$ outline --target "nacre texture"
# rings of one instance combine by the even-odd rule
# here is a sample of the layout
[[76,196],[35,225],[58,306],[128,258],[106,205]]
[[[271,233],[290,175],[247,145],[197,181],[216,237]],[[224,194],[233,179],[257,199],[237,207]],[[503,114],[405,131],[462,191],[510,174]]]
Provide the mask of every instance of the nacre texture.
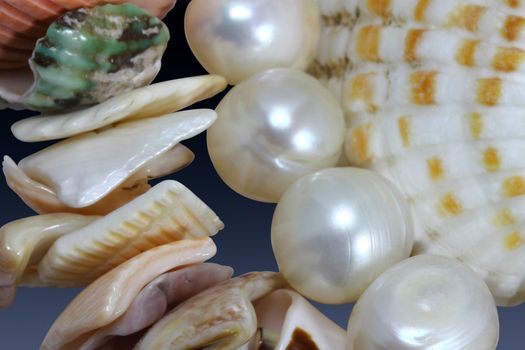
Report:
[[0,82],[0,97],[15,107],[25,107],[40,111],[58,111],[101,102],[111,97],[148,84],[154,79],[160,69],[162,56],[169,40],[169,31],[164,23],[144,10],[131,4],[97,6],[93,8],[73,10],[56,19],[49,27],[45,37],[38,40],[29,63],[33,76],[28,72],[21,74],[16,71],[3,73]]
[[372,169],[384,175],[398,187],[408,202],[415,221],[415,254],[436,254],[456,258],[472,267],[487,283],[499,305],[515,305],[525,300],[525,243],[524,226],[525,164],[523,155],[525,148],[523,120],[525,81],[522,74],[525,60],[523,5],[515,1],[491,1],[319,0],[323,21],[320,49],[311,70],[339,99],[344,109],[347,125],[345,152],[351,165]]
[[249,198],[266,202],[276,202],[289,185],[302,176],[323,168],[334,166],[337,162],[342,150],[344,123],[342,112],[333,96],[313,78],[300,71],[290,69],[279,68],[260,73],[236,86],[225,96],[216,109],[219,118],[209,129],[207,133],[208,150],[214,166],[222,180],[235,191]]
[[495,350],[498,342],[499,324],[496,306],[493,298],[485,283],[467,266],[453,259],[429,255],[420,255],[401,262],[385,272],[368,288],[355,305],[349,321],[347,350],[378,350],[382,349],[397,350],[423,349],[444,350]]
[[236,84],[259,72],[272,68],[283,67],[305,69],[314,57],[319,37],[320,27],[319,13],[314,0],[213,0],[192,0],[188,6],[185,18],[185,30],[189,45],[196,57],[208,72],[224,76],[232,84]]
[[355,301],[359,296],[378,275],[394,264],[408,257],[412,249],[413,235],[412,221],[407,206],[402,197],[390,182],[370,171],[354,168],[334,168],[322,170],[306,176],[294,183],[285,193],[276,207],[273,218],[271,232],[272,247],[281,273],[296,290],[307,297],[323,303],[346,303]]

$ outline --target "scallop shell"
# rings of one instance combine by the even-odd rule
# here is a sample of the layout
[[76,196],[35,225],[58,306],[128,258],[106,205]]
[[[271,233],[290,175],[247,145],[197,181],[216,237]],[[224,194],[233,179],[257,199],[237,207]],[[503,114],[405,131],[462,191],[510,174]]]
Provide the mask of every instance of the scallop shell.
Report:
[[211,349],[235,349],[248,342],[257,331],[257,318],[252,303],[272,291],[285,287],[286,283],[280,274],[272,272],[256,272],[243,275],[224,282],[201,293],[185,301],[159,321],[150,329],[135,348],[136,350],[153,349],[187,350],[203,348]]
[[106,101],[86,109],[55,115],[44,115],[23,119],[13,124],[11,129],[17,139],[27,142],[32,142],[59,139],[73,136],[105,127],[120,122],[148,118],[175,112],[202,100],[209,98],[224,90],[227,86],[226,80],[222,77],[215,75],[204,75],[161,82],[133,90],[133,91],[116,96]]
[[85,340],[99,329],[112,324],[132,306],[134,300],[146,286],[161,274],[181,267],[202,262],[214,256],[216,252],[216,248],[212,240],[207,238],[192,240],[183,240],[156,247],[132,258],[99,278],[82,291],[69,305],[54,323],[48,332],[41,347],[42,350],[62,350],[71,349],[78,350]]
[[416,222],[415,253],[432,253],[453,257],[471,266],[487,282],[499,305],[513,305],[525,300],[525,236],[523,232],[525,183],[523,152],[525,148],[521,114],[524,106],[525,79],[522,75],[525,58],[525,14],[520,4],[514,2],[370,0],[319,0],[324,24],[318,57],[311,70],[340,100],[345,111],[347,124],[346,153],[351,164],[375,169],[396,184],[407,199]]
[[[101,102],[111,97],[148,84],[154,79],[160,69],[162,56],[169,40],[169,32],[165,24],[142,9],[131,4],[97,6],[91,9],[79,9],[68,12],[54,21],[48,28],[46,36],[38,40],[29,63],[34,76],[11,75],[12,79],[19,80],[22,90],[15,90],[9,85],[1,86],[0,97],[15,107],[20,106],[40,111],[58,111]],[[32,42],[28,41],[21,49],[33,46]]]
[[60,16],[68,11],[110,3],[114,4],[129,3],[139,6],[158,18],[163,18],[174,6],[177,0],[157,0],[153,1],[135,0],[124,1],[120,0],[101,1],[61,0],[0,0],[0,69],[9,69],[26,67],[37,40],[45,35],[49,25]]
[[145,192],[149,187],[147,180],[152,177],[164,176],[184,166],[193,160],[193,154],[185,148],[177,147],[178,142],[197,135],[211,125],[216,118],[216,113],[211,110],[190,110],[159,117],[122,123],[101,131],[82,134],[60,142],[23,159],[17,166],[8,157],[4,161],[4,171],[8,184],[31,207],[39,212],[70,211],[97,214],[105,214],[133,198]]
[[38,264],[51,245],[59,238],[67,234],[83,227],[93,222],[97,217],[72,214],[49,214],[20,219],[9,223],[0,228],[0,308],[8,306],[14,301],[17,285],[39,285],[40,283],[36,270]]
[[178,240],[207,237],[215,234],[225,226],[211,209],[182,184],[172,180],[166,180],[153,187],[147,192],[124,206],[84,227],[56,240],[38,265],[38,272],[40,280],[48,285],[64,287],[86,285],[113,268],[140,253],[156,246]]

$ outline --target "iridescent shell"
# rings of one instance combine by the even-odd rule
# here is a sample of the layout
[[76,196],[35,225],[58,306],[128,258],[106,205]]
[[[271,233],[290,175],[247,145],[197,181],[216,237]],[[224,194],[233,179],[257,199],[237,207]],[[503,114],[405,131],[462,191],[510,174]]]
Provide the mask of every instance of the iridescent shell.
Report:
[[474,3],[469,1],[343,0],[319,0],[324,22],[319,54],[311,71],[335,93],[343,105],[347,122],[346,153],[350,164],[375,169],[396,184],[408,200],[416,223],[415,253],[429,253],[451,256],[470,265],[487,283],[500,305],[512,305],[525,300],[525,233],[524,229],[525,185],[525,119],[521,116],[524,107],[525,79],[521,74],[525,69],[525,13],[523,7],[515,2]]
[[112,0],[108,1],[88,0],[0,0],[0,70],[26,67],[37,39],[44,36],[49,25],[61,15],[68,11],[83,8],[87,8],[108,3],[116,4],[129,3],[139,6],[158,18],[163,18],[174,6],[177,0],[156,0],[152,1],[142,0]]
[[16,72],[5,72],[0,79],[0,97],[10,104],[41,111],[52,111],[68,109],[101,102],[111,97],[148,84],[154,79],[160,69],[162,56],[169,40],[169,32],[164,23],[136,6],[131,4],[99,6],[91,9],[80,9],[71,11],[55,20],[49,27],[46,36],[38,40],[29,64],[33,73],[23,75]]

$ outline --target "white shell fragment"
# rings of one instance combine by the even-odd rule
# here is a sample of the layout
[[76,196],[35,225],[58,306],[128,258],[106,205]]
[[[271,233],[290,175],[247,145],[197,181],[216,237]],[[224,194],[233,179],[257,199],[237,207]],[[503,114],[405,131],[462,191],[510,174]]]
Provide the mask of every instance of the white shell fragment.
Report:
[[[60,142],[23,159],[17,166],[30,180],[30,187],[42,187],[40,192],[53,192],[64,206],[74,208],[83,208],[104,200],[109,194],[118,189],[132,189],[145,180],[136,178],[137,174],[158,175],[153,173],[150,169],[161,169],[167,165],[162,154],[173,149],[179,141],[195,136],[211,125],[217,117],[213,110],[190,110],[160,117],[123,123],[102,131],[83,134]],[[25,194],[25,203],[34,201],[41,202],[41,198],[30,198],[37,196],[26,189],[28,180],[21,184],[18,176],[10,177],[9,172],[16,172],[12,164],[6,163],[4,169],[10,187],[18,193]],[[184,166],[194,158],[183,149],[179,149],[174,155],[182,154],[181,158],[175,158],[169,168],[161,171],[161,176]],[[161,166],[152,162],[160,162]],[[148,185],[143,183],[146,189]]]
[[8,306],[13,302],[18,284],[33,285],[41,283],[36,272],[36,267],[49,248],[59,237],[81,228],[93,222],[98,217],[72,214],[49,214],[30,217],[11,222],[0,228],[0,308]]
[[[296,292],[285,289],[281,289],[271,293],[255,303],[255,309],[257,314],[258,326],[262,334],[260,341],[269,348],[276,350],[301,349],[321,349],[344,350],[346,341],[346,332],[340,327],[320,312],[304,298]],[[278,341],[274,344],[266,344],[264,334],[276,334]],[[247,350],[259,350],[258,346]]]
[[181,304],[152,327],[136,347],[136,350],[164,349],[177,350],[187,350],[205,348],[210,350],[227,349],[235,349],[248,342],[257,331],[257,319],[252,302],[277,289],[285,287],[286,283],[280,274],[271,272],[256,272],[246,274],[224,282],[197,295]]
[[393,182],[400,190],[409,204],[415,226],[414,254],[438,254],[458,259],[468,265],[484,279],[499,305],[515,305],[525,301],[525,236],[524,227],[525,187],[524,134],[525,54],[525,18],[522,5],[487,1],[319,0],[323,21],[320,49],[311,70],[339,99],[344,110],[346,122],[345,153],[351,165],[375,170]]
[[94,280],[113,268],[140,253],[156,246],[177,240],[212,236],[222,229],[224,225],[212,210],[183,185],[173,180],[167,180],[155,186],[141,196],[97,221],[59,239],[53,245],[42,260],[38,267],[40,279],[45,283],[62,287],[71,286],[82,286]]
[[215,255],[216,247],[212,240],[207,238],[192,240],[186,240],[174,242],[151,249],[127,261],[99,278],[80,293],[68,306],[51,327],[41,347],[42,350],[78,350],[85,340],[98,329],[111,324],[127,311],[138,294],[152,281],[160,275],[168,271],[187,265],[203,262]]
[[115,97],[89,108],[57,115],[42,115],[21,120],[12,125],[12,131],[16,138],[22,141],[32,142],[64,138],[91,131],[122,121],[149,118],[171,113],[187,107],[197,102],[213,96],[226,88],[227,84],[224,78],[216,75],[205,75],[162,82],[143,87]]

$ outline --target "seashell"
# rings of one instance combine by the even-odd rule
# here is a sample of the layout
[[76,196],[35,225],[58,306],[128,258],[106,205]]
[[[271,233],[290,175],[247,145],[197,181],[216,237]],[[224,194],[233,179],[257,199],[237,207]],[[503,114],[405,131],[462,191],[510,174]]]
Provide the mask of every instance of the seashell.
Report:
[[[85,7],[88,8],[108,3],[116,4],[129,3],[142,8],[154,16],[162,19],[174,6],[177,0],[158,0],[154,1],[134,0],[127,1],[117,0],[103,1],[37,0],[0,0],[0,47],[7,48],[5,51],[0,50],[0,61],[5,60],[13,49],[22,45],[26,48],[23,56],[15,60],[11,68],[19,68],[26,67],[31,56],[37,40],[45,35],[49,25],[61,15],[68,11]],[[0,64],[0,69],[5,69],[11,67],[2,67]]]
[[207,238],[192,240],[183,240],[156,247],[132,258],[99,278],[80,293],[68,306],[50,328],[41,346],[41,350],[60,349],[79,349],[81,345],[101,328],[113,325],[121,317],[126,317],[126,312],[130,306],[135,307],[132,302],[146,287],[160,275],[166,272],[185,266],[204,262],[216,254],[216,247],[212,240]]
[[[21,91],[14,90],[10,85],[1,85],[0,96],[15,107],[21,106],[40,111],[54,111],[75,108],[81,105],[88,105],[104,101],[111,97],[148,84],[154,79],[160,69],[162,56],[169,40],[169,32],[164,23],[137,6],[129,4],[97,6],[91,9],[81,9],[70,11],[54,21],[48,28],[46,36],[38,40],[29,63],[34,75],[10,75],[11,79],[19,80],[18,85],[24,87]],[[15,39],[19,49],[31,49],[35,43],[29,39],[23,40]]]
[[162,349],[181,350],[197,349],[205,347],[209,349],[235,349],[248,342],[257,331],[257,318],[253,306],[253,301],[262,297],[274,290],[285,287],[286,283],[280,274],[272,272],[256,272],[243,275],[224,282],[205,291],[185,301],[150,328],[150,329],[137,345],[135,350],[152,349]]
[[522,10],[502,3],[433,0],[417,2],[368,0],[344,1],[320,0],[324,15],[320,54],[311,70],[340,100],[345,111],[347,127],[345,151],[351,164],[376,170],[397,185],[409,203],[415,222],[415,253],[439,254],[455,258],[467,264],[485,280],[499,305],[513,305],[525,301],[525,251],[522,206],[525,184],[522,155],[524,147],[521,115],[524,105],[522,96],[525,88],[522,65],[525,59]]
[[60,237],[85,226],[94,221],[97,217],[63,213],[34,216],[14,221],[0,227],[0,308],[9,306],[15,298],[17,284],[28,285],[34,285],[40,282],[35,268],[51,245]]
[[453,259],[429,255],[421,255],[403,261],[386,271],[368,288],[355,305],[349,320],[347,350],[414,349],[445,349],[494,350],[497,346],[499,334],[499,325],[497,309],[492,296],[485,283],[467,266]]
[[[51,205],[47,205],[46,200],[54,194],[60,203],[69,211],[99,204],[94,209],[103,210],[103,214],[115,209],[114,202],[122,205],[119,195],[131,189],[131,193],[126,193],[123,197],[132,198],[141,194],[148,188],[147,179],[152,176],[163,176],[184,166],[193,160],[193,155],[184,148],[174,149],[178,142],[196,135],[211,125],[216,118],[216,113],[211,110],[190,110],[150,119],[122,123],[101,131],[82,134],[55,144],[19,161],[18,168],[8,159],[4,159],[4,172],[9,186],[22,197],[25,202],[37,211],[48,212],[56,209],[56,201],[50,198]],[[163,163],[168,157],[182,155],[182,158],[174,158],[167,164]],[[17,172],[25,174],[22,179],[18,177]],[[40,188],[39,192],[32,192],[32,188]],[[162,169],[161,173],[156,173],[155,169]],[[173,154],[165,155],[170,149]],[[93,209],[95,214],[101,213]]]
[[166,81],[143,87],[114,97],[92,107],[81,110],[55,115],[44,115],[23,119],[13,124],[11,129],[16,138],[22,141],[31,142],[50,140],[70,137],[78,134],[95,130],[126,120],[144,119],[174,112],[187,107],[199,101],[212,97],[226,88],[227,84],[224,78],[214,75],[199,76]]
[[44,283],[61,287],[82,286],[94,280],[113,268],[140,253],[156,246],[177,240],[212,236],[225,226],[211,209],[182,184],[169,179],[153,187],[149,191],[120,208],[100,219],[55,241],[38,266],[39,277]]
[[[281,289],[271,293],[256,302],[255,307],[259,332],[259,345],[245,350],[256,350],[264,348],[261,343],[269,349],[279,350],[296,349],[327,349],[340,350],[344,349],[346,341],[345,331],[325,316],[299,294],[291,290]],[[265,334],[270,335],[265,338]],[[272,337],[276,339],[267,339]]]

